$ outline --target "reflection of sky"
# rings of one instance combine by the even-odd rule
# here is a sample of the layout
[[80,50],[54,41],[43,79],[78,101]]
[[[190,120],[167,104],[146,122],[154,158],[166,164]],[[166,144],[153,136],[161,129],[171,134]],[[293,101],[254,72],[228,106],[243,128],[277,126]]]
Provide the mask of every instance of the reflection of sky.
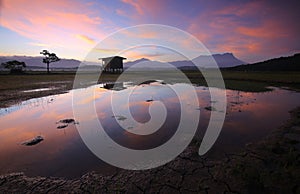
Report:
[[210,152],[212,154],[222,153],[222,150],[229,150],[234,151],[239,149],[246,142],[254,141],[268,135],[271,131],[284,123],[289,117],[288,111],[300,105],[299,101],[300,93],[284,90],[276,89],[271,92],[258,93],[242,92],[227,90],[228,107],[224,125],[220,136],[216,144]]
[[[0,109],[1,114],[0,119],[0,169],[1,173],[20,171],[33,175],[78,176],[89,170],[102,169],[105,165],[92,155],[82,142],[74,125],[70,125],[64,129],[56,129],[58,119],[73,118],[72,107],[72,91],[69,93],[24,101],[21,105],[15,106],[5,109]],[[132,86],[125,90],[117,91],[103,89],[98,85],[84,89],[80,89],[82,93],[80,103],[83,112],[87,112],[84,105],[89,102],[94,101],[97,108],[97,115],[108,134],[117,142],[128,147],[138,149],[148,149],[162,144],[170,138],[176,130],[180,117],[180,108],[178,98],[168,85],[153,83],[149,85]],[[261,93],[250,93],[227,90],[228,107],[224,126],[215,146],[208,154],[216,154],[237,149],[246,143],[263,137],[288,118],[288,111],[299,105],[299,93],[278,89],[271,92]],[[182,90],[181,98],[189,106],[181,113],[193,116],[197,110],[201,112],[201,116],[197,138],[202,138],[205,131],[210,112],[204,108],[210,105],[209,91],[204,87],[196,87],[199,105],[191,104],[189,91]],[[154,102],[146,102],[151,99],[162,102],[165,106],[168,114],[160,129],[151,135],[139,136],[130,132],[132,130],[144,130],[145,123],[150,120],[149,107]],[[39,144],[29,147],[20,145],[20,143],[41,134],[46,139]],[[114,114],[110,105],[111,98],[117,105],[119,114]],[[125,104],[121,97],[131,92],[129,103]],[[78,122],[95,119],[88,115],[78,118]],[[125,110],[129,107],[135,122],[131,121]],[[87,89],[94,91],[93,96],[88,95]],[[180,88],[184,84],[175,84],[171,86]],[[128,131],[123,130],[120,125],[124,126]],[[212,102],[212,106],[218,102]]]

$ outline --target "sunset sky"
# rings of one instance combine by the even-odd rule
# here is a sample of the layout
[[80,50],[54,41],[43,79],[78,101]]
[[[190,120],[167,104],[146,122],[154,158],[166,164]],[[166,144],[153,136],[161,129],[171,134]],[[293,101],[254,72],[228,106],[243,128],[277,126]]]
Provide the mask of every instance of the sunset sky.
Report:
[[[58,54],[62,58],[71,58],[83,60],[90,49],[94,48],[100,41],[112,33],[120,29],[141,24],[160,24],[172,26],[188,32],[194,36],[206,46],[211,53],[217,53],[232,52],[240,59],[250,63],[284,55],[289,55],[300,52],[300,4],[295,1],[278,1],[214,0],[209,1],[195,0],[105,0],[101,1],[83,0],[50,0],[46,1],[34,0],[0,0],[0,30],[1,36],[0,55],[24,55],[37,56],[42,49],[47,49]],[[125,56],[131,59],[142,57],[151,58],[151,53],[144,51],[138,56]],[[150,36],[140,36],[146,39]],[[128,37],[128,41],[133,37]]]

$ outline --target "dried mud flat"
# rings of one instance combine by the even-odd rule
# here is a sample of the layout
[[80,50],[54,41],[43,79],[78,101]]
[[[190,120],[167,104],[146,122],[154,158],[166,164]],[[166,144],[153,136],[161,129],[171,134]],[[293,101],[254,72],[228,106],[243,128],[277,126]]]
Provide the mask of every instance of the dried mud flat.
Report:
[[291,118],[280,128],[276,130],[269,136],[262,141],[247,145],[243,152],[235,154],[226,154],[222,160],[215,161],[199,156],[197,153],[199,147],[195,141],[179,156],[173,161],[161,167],[144,171],[134,171],[120,170],[110,176],[102,175],[93,172],[85,174],[82,178],[69,180],[63,178],[47,177],[28,177],[22,173],[17,173],[0,176],[0,189],[1,193],[62,193],[66,192],[71,193],[300,193],[300,160],[299,156],[300,146],[300,108],[291,111]]

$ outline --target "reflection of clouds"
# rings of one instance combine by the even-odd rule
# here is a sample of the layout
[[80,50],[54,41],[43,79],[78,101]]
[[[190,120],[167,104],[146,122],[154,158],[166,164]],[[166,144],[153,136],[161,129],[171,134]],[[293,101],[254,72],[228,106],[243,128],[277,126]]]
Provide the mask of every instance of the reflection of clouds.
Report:
[[8,151],[10,151],[11,145],[10,145],[13,141],[15,145],[16,144],[20,143],[25,140],[29,139],[33,137],[38,134],[31,132],[24,131],[24,128],[21,128],[18,126],[15,127],[7,128],[0,131],[0,138],[1,144],[2,144],[0,148],[1,152]]
[[[256,137],[261,137],[269,132],[269,131],[278,127],[289,117],[288,111],[294,108],[299,105],[298,100],[300,96],[299,94],[288,91],[278,89],[274,89],[276,90],[271,92],[257,93],[241,92],[228,90],[227,93],[229,99],[228,110],[228,114],[225,121],[224,130],[228,133],[232,133],[243,134],[246,136],[241,139],[250,139],[249,141]],[[238,99],[238,105],[236,103]]]
[[151,103],[144,101],[132,101],[127,104],[128,105],[123,105],[122,108],[125,108],[137,106],[142,108],[149,107],[149,104]]
[[[70,125],[69,127],[64,130],[56,130],[56,121],[63,118],[69,118],[72,114],[70,103],[70,95],[64,94],[57,98],[57,100],[50,106],[45,108],[40,106],[32,108],[28,107],[23,107],[17,111],[5,116],[1,117],[0,138],[1,145],[0,148],[0,166],[5,167],[14,171],[26,171],[30,170],[42,172],[45,171],[45,166],[51,166],[51,168],[59,168],[60,162],[67,160],[62,154],[64,150],[70,150],[72,145],[77,134],[75,127]],[[38,135],[44,136],[45,140],[41,143],[30,147],[22,146],[21,143],[37,136]]]
[[[283,116],[285,111],[286,112],[287,107],[293,108],[296,101],[295,97],[289,94],[291,92],[287,91],[282,91],[275,89],[275,91],[271,93],[269,92],[263,93],[252,93],[242,92],[240,93],[240,97],[239,99],[241,103],[238,105],[242,111],[247,111],[252,113],[257,119],[267,117],[272,117],[272,115],[277,115],[280,117],[280,112]],[[275,114],[274,110],[276,110],[277,114]],[[270,98],[270,93],[273,96],[271,97]]]
[[76,104],[81,105],[88,104],[86,103],[91,103],[97,99],[98,100],[102,98],[106,98],[102,96],[108,93],[105,92],[108,90],[98,87],[98,85],[95,86],[92,86],[87,88],[81,89],[79,89],[80,91],[81,96],[80,97],[81,100],[78,102],[76,102]]
[[[66,118],[73,118],[72,105],[72,93],[58,95],[51,105],[45,107],[41,106],[33,107],[22,107],[14,112],[0,117],[0,140],[1,144],[0,149],[0,158],[15,158],[16,163],[21,164],[39,159],[39,163],[49,159],[64,158],[63,153],[73,149],[74,152],[78,151],[76,145],[80,140],[75,126],[71,125],[65,131],[56,129],[55,121]],[[129,136],[133,142],[131,144],[143,143],[144,139],[132,135],[123,131],[117,131],[121,128],[116,122],[115,114],[127,117],[124,110],[129,108],[134,119],[140,122],[133,122],[128,119],[121,121],[129,132],[146,130],[143,122],[149,121],[149,106],[153,103],[144,101],[153,95],[154,101],[159,101],[163,102],[169,113],[164,130],[174,130],[177,121],[179,117],[178,113],[180,109],[179,100],[175,92],[166,85],[153,85],[143,85],[129,88],[118,92],[99,88],[91,88],[88,90],[81,90],[79,101],[77,104],[83,116],[77,119],[81,126],[81,121],[91,121],[99,119],[109,131],[114,135],[116,134],[121,141]],[[289,91],[275,89],[273,92],[259,93],[239,92],[231,90],[227,90],[228,106],[239,106],[242,112],[228,109],[228,114],[225,121],[224,132],[232,136],[230,140],[234,141],[237,136],[242,134],[250,139],[272,128],[280,125],[288,116],[288,111],[298,105],[300,94]],[[198,103],[194,102],[190,95],[190,89],[186,89],[183,84],[175,84],[171,86],[178,89],[181,101],[181,103],[185,103],[185,109],[181,110],[186,116],[186,123],[194,122],[194,114],[201,112],[201,122],[208,118],[211,112],[201,109],[211,103],[209,90],[203,90],[203,87],[196,87],[198,98]],[[46,139],[41,144],[27,149],[20,146],[17,144],[41,134]],[[96,114],[91,116],[88,104],[95,101]],[[112,113],[111,99],[118,109],[117,113]],[[85,126],[94,130],[95,134],[99,131],[91,124]],[[128,104],[124,96],[131,93],[130,99]],[[235,105],[230,103],[236,101],[238,96],[240,103]],[[39,148],[40,153],[33,153]],[[160,114],[159,109],[155,114]],[[90,92],[95,93],[92,97]],[[5,163],[0,161],[0,165]],[[154,137],[158,139],[161,137]]]

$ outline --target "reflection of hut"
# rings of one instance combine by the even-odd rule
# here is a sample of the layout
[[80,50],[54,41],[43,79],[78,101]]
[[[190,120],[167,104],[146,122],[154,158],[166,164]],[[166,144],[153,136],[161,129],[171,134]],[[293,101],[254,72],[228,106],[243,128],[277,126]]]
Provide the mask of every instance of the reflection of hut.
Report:
[[126,89],[126,87],[124,87],[124,83],[122,82],[113,82],[111,83],[105,83],[103,86],[103,88],[111,90],[121,91],[120,90]]
[[114,57],[99,58],[99,60],[102,60],[102,64],[104,68],[104,72],[122,72],[123,70],[123,60],[125,59],[127,59],[119,56],[112,56]]

